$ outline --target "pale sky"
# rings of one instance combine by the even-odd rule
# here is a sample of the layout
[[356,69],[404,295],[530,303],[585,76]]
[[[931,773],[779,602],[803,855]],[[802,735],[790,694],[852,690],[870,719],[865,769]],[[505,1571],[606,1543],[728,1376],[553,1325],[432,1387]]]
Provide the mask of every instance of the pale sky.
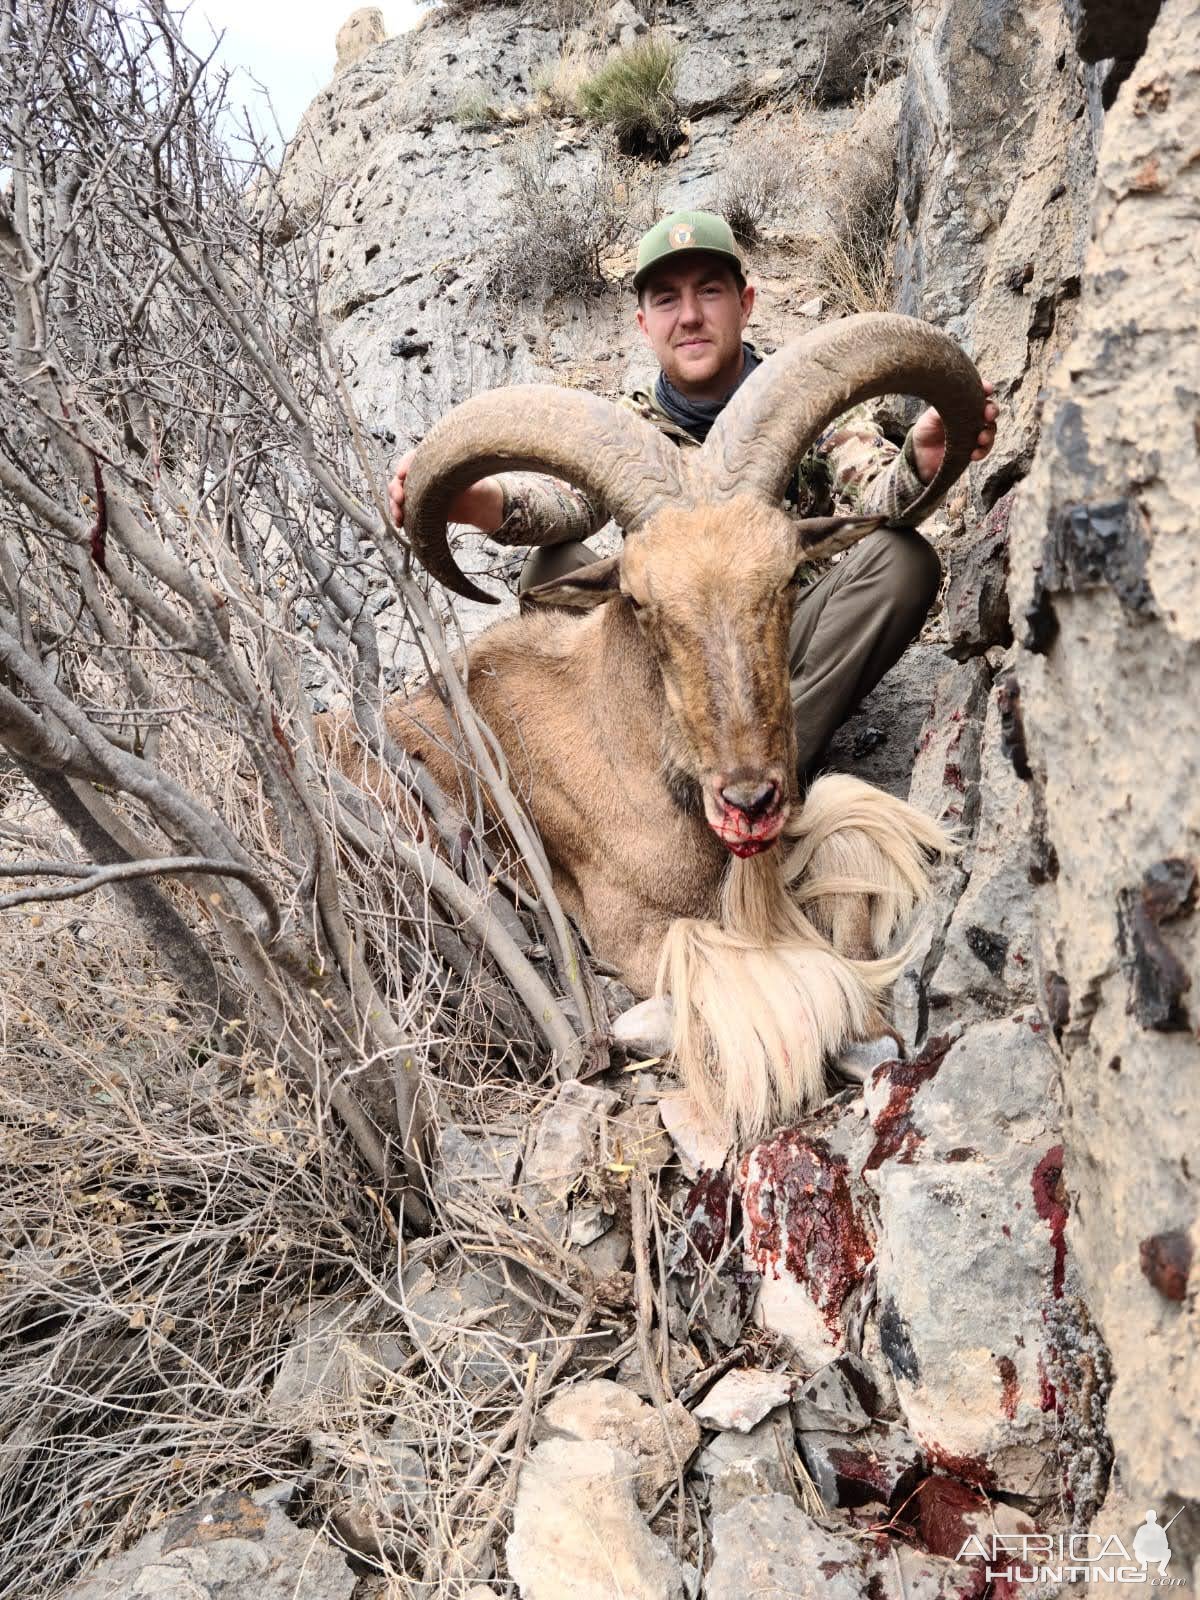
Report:
[[[217,59],[229,68],[242,69],[240,94],[234,96],[250,107],[258,125],[265,133],[273,127],[261,94],[249,79],[256,78],[269,94],[285,139],[292,135],[304,110],[316,94],[330,82],[334,72],[336,31],[358,5],[352,0],[257,0],[193,0],[184,29],[193,50],[208,50],[217,31],[226,35]],[[403,31],[414,24],[422,8],[413,0],[379,0],[389,36]]]

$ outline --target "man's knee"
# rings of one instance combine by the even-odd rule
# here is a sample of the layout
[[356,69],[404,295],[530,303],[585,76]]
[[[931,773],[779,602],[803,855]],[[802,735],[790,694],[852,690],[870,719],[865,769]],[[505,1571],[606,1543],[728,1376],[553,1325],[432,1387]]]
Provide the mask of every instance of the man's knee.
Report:
[[865,564],[877,582],[888,603],[898,611],[913,617],[917,628],[928,613],[940,589],[943,573],[941,562],[932,545],[915,528],[880,529],[862,541],[863,553]]

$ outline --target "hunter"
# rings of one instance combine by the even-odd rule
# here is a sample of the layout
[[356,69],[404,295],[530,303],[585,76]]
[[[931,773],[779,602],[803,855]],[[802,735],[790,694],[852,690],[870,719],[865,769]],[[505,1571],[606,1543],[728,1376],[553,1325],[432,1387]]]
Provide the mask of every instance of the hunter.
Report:
[[[831,736],[915,639],[939,590],[942,568],[933,547],[905,521],[905,511],[936,473],[946,447],[942,421],[935,409],[921,413],[899,448],[882,434],[864,405],[836,420],[800,464],[786,502],[800,516],[823,516],[837,511],[886,515],[889,526],[865,536],[799,593],[790,638],[791,695],[799,742],[799,773],[811,777]],[[756,302],[731,230],[723,218],[701,211],[678,211],[662,220],[640,240],[634,277],[638,328],[661,365],[654,388],[623,397],[621,401],[685,448],[701,444],[726,403],[764,358],[743,336]],[[486,477],[462,492],[454,506],[453,519],[514,545],[551,538],[530,551],[517,582],[519,593],[590,563],[598,556],[584,541],[605,523],[608,513],[579,489],[545,475],[513,472]],[[388,489],[392,515],[401,524],[410,451],[399,463]],[[972,460],[984,458],[993,446],[998,408],[990,399]]]

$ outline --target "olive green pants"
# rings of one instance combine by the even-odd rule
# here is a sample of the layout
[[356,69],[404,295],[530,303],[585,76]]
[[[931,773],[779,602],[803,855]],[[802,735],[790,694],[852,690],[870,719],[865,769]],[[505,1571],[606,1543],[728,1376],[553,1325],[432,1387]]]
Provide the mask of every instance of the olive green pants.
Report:
[[[790,633],[791,698],[796,719],[799,773],[804,776],[813,774],[833,733],[871,691],[918,633],[941,585],[941,566],[935,551],[916,530],[884,528],[865,536],[818,580],[800,592]],[[567,574],[599,558],[589,546],[579,541],[533,549],[523,565],[517,592]]]

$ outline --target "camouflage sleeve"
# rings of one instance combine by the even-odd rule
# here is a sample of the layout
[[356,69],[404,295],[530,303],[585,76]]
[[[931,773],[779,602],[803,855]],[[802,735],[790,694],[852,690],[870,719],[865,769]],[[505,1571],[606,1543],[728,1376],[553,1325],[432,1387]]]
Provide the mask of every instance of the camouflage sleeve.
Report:
[[[900,449],[882,434],[865,403],[846,413],[821,435],[816,447],[829,463],[836,500],[861,515],[884,515],[889,522],[905,525],[905,511],[925,489],[916,472],[910,433]],[[919,521],[934,507],[923,508]]]
[[503,495],[503,521],[492,537],[499,543],[515,545],[543,545],[585,540],[605,523],[607,515],[583,491],[564,481],[542,474],[523,472],[507,472],[497,476]]

